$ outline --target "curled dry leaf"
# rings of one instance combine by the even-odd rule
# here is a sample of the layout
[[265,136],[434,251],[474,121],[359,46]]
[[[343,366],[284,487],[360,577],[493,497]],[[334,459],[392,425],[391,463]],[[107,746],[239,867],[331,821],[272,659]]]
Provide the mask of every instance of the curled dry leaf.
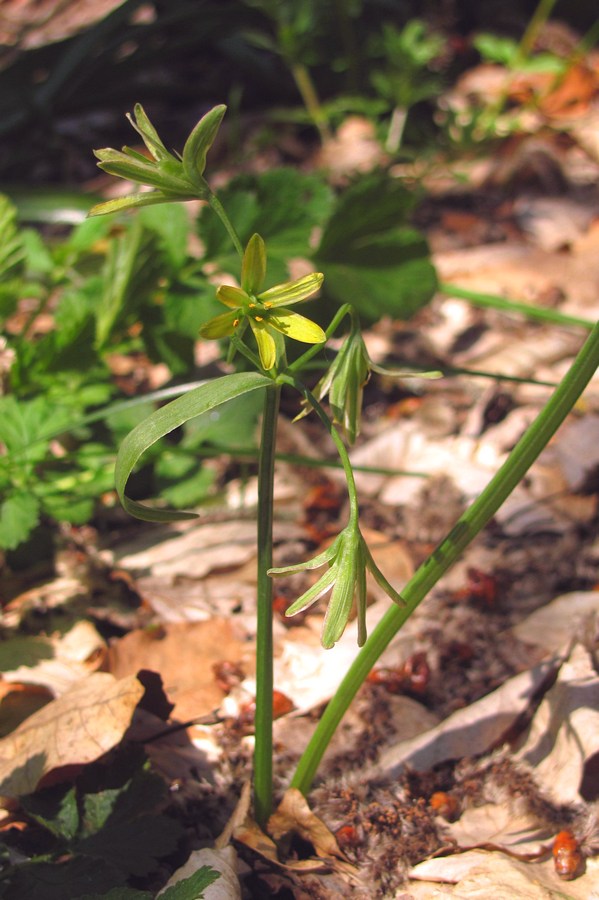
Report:
[[[416,889],[416,880],[425,882],[429,893],[415,890],[414,896],[418,898],[432,898],[448,896],[461,900],[480,900],[490,898],[494,900],[530,900],[595,900],[599,881],[599,859],[588,860],[586,871],[583,876],[564,885],[553,870],[553,865],[551,860],[540,863],[524,863],[495,853],[478,850],[472,850],[460,855],[426,860],[411,870],[410,876]],[[456,885],[451,890],[437,893],[438,883]]]
[[337,843],[335,837],[322,820],[317,817],[310,809],[305,798],[299,790],[290,788],[285,793],[280,805],[270,818],[268,824],[269,833],[277,840],[290,833],[296,834],[313,845],[316,853],[320,857],[326,859],[333,857],[340,859],[345,858]]
[[144,688],[134,675],[117,681],[108,673],[94,673],[81,683],[28,718],[12,733],[0,742],[0,796],[15,797],[34,792],[43,779],[55,770],[91,763],[119,743],[130,724],[133,713],[144,693]]
[[561,668],[556,683],[547,693],[534,716],[524,743],[516,756],[534,768],[537,784],[560,803],[579,803],[581,799],[579,792],[585,764],[590,757],[597,753],[599,745],[599,678],[596,673],[589,653],[578,644]]
[[404,741],[382,752],[378,766],[386,777],[392,777],[407,765],[420,770],[429,769],[441,762],[482,754],[500,745],[504,737],[516,721],[527,709],[540,689],[553,675],[557,667],[556,659],[539,665],[510,679],[499,688],[464,709],[460,709],[434,728],[410,740]]

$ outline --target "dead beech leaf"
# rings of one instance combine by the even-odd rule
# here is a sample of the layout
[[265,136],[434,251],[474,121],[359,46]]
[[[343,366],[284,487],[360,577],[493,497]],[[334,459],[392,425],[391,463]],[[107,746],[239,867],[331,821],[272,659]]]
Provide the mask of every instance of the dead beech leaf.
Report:
[[[91,622],[79,621],[70,630],[59,638],[55,637],[44,639],[49,651],[45,658],[41,658],[33,665],[22,664],[2,672],[4,680],[42,686],[48,689],[56,696],[60,696],[75,684],[80,682],[101,665],[106,644]],[[13,643],[18,651],[20,639],[7,642],[7,650]]]
[[[554,872],[552,861],[526,863],[495,853],[479,850],[472,850],[463,854],[426,860],[413,868],[410,873],[410,879],[428,882],[430,886],[430,894],[416,893],[416,897],[450,896],[460,900],[549,900],[596,900],[599,880],[599,859],[587,859],[586,873],[565,885]],[[438,894],[432,881],[455,885],[452,890]]]
[[268,822],[268,831],[276,840],[280,840],[285,834],[295,833],[313,845],[318,856],[325,859],[333,857],[340,859],[346,859],[341,851],[334,836],[322,820],[311,811],[305,798],[299,790],[290,787],[285,793],[282,800],[277,809],[271,816]]
[[109,651],[109,669],[117,678],[133,674],[141,669],[148,669],[160,674],[166,694],[175,705],[172,716],[182,722],[204,715],[219,707],[225,695],[215,678],[214,664],[222,661],[239,662],[248,651],[242,637],[229,620],[215,618],[203,622],[176,624],[169,624],[152,629],[140,629],[133,631],[111,644]]
[[390,747],[382,752],[377,767],[388,777],[392,777],[407,765],[420,770],[429,769],[441,762],[484,753],[498,746],[517,718],[527,710],[534,696],[555,671],[558,663],[551,659],[510,679],[499,688],[469,706],[454,713],[437,726],[418,736]]
[[581,799],[579,792],[586,761],[597,752],[599,745],[599,680],[588,652],[581,645],[576,645],[567,661],[561,666],[556,683],[547,693],[534,716],[524,743],[516,755],[534,768],[535,778],[540,788],[546,791],[560,803],[579,803]]
[[49,689],[43,686],[17,683],[2,682],[0,684],[0,736],[6,735],[13,731],[27,718],[44,706],[54,698]]
[[14,797],[33,792],[45,776],[59,768],[78,766],[94,761],[116,745],[130,724],[133,713],[144,692],[144,688],[134,675],[117,681],[109,673],[95,673],[28,718],[11,734],[0,742],[0,795]]
[[324,860],[312,859],[295,860],[287,862],[279,860],[277,846],[260,828],[254,820],[248,817],[245,822],[234,830],[234,838],[248,847],[271,864],[280,869],[307,872],[318,872],[325,871],[328,867]]
[[512,631],[517,639],[526,643],[539,646],[550,653],[558,651],[568,645],[576,635],[592,617],[599,614],[599,591],[575,591],[558,597],[532,613],[523,621],[513,626]]
[[489,803],[478,807],[466,809],[457,821],[443,826],[445,833],[456,841],[457,845],[462,849],[480,848],[501,850],[517,856],[523,859],[537,857],[547,851],[548,843],[555,832],[539,826],[538,818],[530,814],[516,815],[507,803],[499,804]]

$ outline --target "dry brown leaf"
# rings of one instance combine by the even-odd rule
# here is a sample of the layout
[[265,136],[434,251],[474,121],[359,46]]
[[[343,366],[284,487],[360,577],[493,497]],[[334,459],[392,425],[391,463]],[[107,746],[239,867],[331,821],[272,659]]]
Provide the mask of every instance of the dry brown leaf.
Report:
[[67,767],[79,766],[94,761],[116,745],[130,724],[133,713],[144,692],[144,688],[134,675],[117,681],[109,673],[94,673],[83,682],[32,715],[11,734],[0,742],[0,795],[14,797],[33,792],[48,774]]
[[336,858],[344,860],[345,856],[341,851],[334,836],[322,820],[317,817],[310,809],[305,798],[299,790],[290,787],[285,793],[282,800],[277,809],[271,816],[268,822],[268,831],[277,841],[287,834],[297,834],[306,841],[312,844],[317,855],[324,859]]
[[39,47],[68,37],[102,19],[125,1],[122,0],[69,0],[13,0],[3,0],[0,16],[0,44],[19,44],[24,49]]
[[160,674],[168,697],[175,705],[173,717],[181,721],[187,721],[209,713],[220,706],[225,694],[215,679],[214,664],[224,661],[243,664],[248,649],[239,630],[228,620],[214,618],[203,623],[169,624],[151,629],[133,631],[111,644],[109,651],[109,669],[117,678],[132,674],[142,669],[147,669]]
[[548,843],[555,832],[547,828],[540,827],[537,818],[531,814],[516,815],[506,802],[500,805],[488,803],[478,807],[465,810],[457,821],[444,826],[445,833],[454,840],[461,849],[483,848],[490,849],[490,844],[495,849],[502,850],[526,858],[537,857],[547,851]]
[[0,735],[4,736],[13,731],[27,718],[44,706],[53,699],[53,693],[46,687],[38,685],[2,682],[0,684]]
[[528,708],[534,697],[556,670],[557,664],[555,660],[543,663],[510,679],[499,688],[464,709],[460,709],[434,728],[417,737],[388,748],[382,752],[377,768],[391,778],[407,765],[420,770],[426,770],[446,760],[455,760],[484,753],[498,746],[515,722]]
[[53,658],[40,660],[35,666],[25,665],[3,672],[3,678],[8,681],[40,685],[47,688],[56,696],[60,696],[67,690],[100,667],[106,647],[105,643],[91,622],[81,621],[61,637],[49,639],[49,645],[53,652]]
[[413,868],[410,873],[410,878],[433,882],[445,882],[455,885],[451,890],[437,894],[435,885],[430,884],[430,894],[415,893],[417,897],[452,897],[456,900],[526,900],[596,900],[599,881],[599,859],[587,860],[586,873],[565,885],[554,872],[552,861],[527,863],[506,857],[499,853],[474,850],[453,856],[427,860]]
[[549,653],[563,650],[585,627],[590,620],[599,614],[599,591],[575,591],[558,597],[534,612],[521,622],[512,627],[513,634],[523,642],[541,647]]
[[597,752],[599,745],[599,680],[589,653],[581,645],[576,645],[569,658],[561,667],[556,683],[547,693],[534,716],[523,744],[516,755],[534,768],[535,779],[540,788],[547,792],[561,803],[578,803],[581,799],[579,791],[586,761]]

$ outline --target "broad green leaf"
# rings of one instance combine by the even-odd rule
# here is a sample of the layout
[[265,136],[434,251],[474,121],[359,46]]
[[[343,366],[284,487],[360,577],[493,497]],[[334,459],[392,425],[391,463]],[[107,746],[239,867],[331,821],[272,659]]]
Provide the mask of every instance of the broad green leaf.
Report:
[[156,870],[160,859],[173,853],[184,834],[183,828],[176,820],[163,815],[140,815],[134,821],[109,823],[99,831],[74,843],[73,847],[76,852],[88,857],[103,859],[119,869],[124,875],[142,877]]
[[408,319],[432,298],[438,282],[425,238],[406,223],[415,201],[413,196],[396,181],[385,176],[375,175],[354,183],[340,199],[324,230],[319,247],[314,255],[315,262],[324,274],[323,294],[338,303],[351,303],[365,319],[372,321],[386,314],[398,319]]
[[155,205],[146,206],[140,213],[140,218],[143,225],[158,235],[161,247],[173,273],[177,274],[184,264],[187,258],[187,242],[190,225],[188,213],[185,207],[180,203],[173,203],[159,210]]
[[128,435],[123,442],[118,453],[115,469],[115,481],[118,494],[122,504],[129,513],[147,521],[163,522],[186,518],[194,518],[195,514],[166,509],[154,509],[129,499],[125,493],[127,481],[133,469],[144,452],[161,438],[182,425],[190,419],[209,411],[234,398],[253,391],[272,386],[272,380],[266,376],[251,372],[227,375],[202,385],[156,411]]
[[[333,194],[322,177],[314,174],[307,175],[290,168],[280,168],[258,175],[241,175],[217,194],[235,227],[244,246],[255,232],[259,233],[265,241],[268,260],[267,277],[270,285],[290,279],[289,260],[298,257],[308,257],[311,251],[310,241],[314,228],[322,225],[331,209]],[[206,260],[217,264],[222,271],[236,274],[239,270],[239,262],[222,225],[213,214],[204,210],[198,222],[198,230],[205,246]]]
[[17,492],[5,499],[0,506],[0,547],[7,549],[14,549],[21,543],[26,540],[39,521],[39,502],[31,493]]
[[67,840],[74,838],[79,825],[79,814],[75,787],[65,788],[63,785],[41,791],[21,798],[21,804],[28,814],[32,818],[49,831],[57,838]]

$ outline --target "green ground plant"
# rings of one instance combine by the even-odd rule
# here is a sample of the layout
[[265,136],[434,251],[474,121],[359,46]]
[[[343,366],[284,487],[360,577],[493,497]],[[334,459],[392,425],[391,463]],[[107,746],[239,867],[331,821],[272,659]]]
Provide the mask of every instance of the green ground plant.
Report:
[[[500,507],[567,415],[599,364],[599,327],[595,326],[578,357],[541,414],[519,442],[499,472],[399,594],[374,563],[360,530],[359,504],[351,465],[339,426],[350,441],[358,434],[362,387],[373,367],[362,342],[357,315],[348,298],[372,294],[375,310],[384,294],[375,287],[389,259],[398,263],[397,250],[413,246],[413,237],[393,230],[378,232],[369,266],[363,266],[358,286],[347,261],[353,240],[358,272],[363,238],[379,212],[366,204],[367,190],[361,183],[356,190],[363,213],[359,225],[346,226],[341,215],[331,223],[314,258],[328,263],[330,269],[267,287],[267,251],[264,239],[257,231],[242,240],[221,200],[213,194],[204,176],[207,154],[225,110],[217,106],[200,121],[187,140],[181,156],[170,154],[139,105],[132,121],[151,156],[151,160],[130,149],[97,151],[101,169],[154,189],[95,206],[92,215],[198,197],[215,213],[238,255],[238,284],[223,283],[215,293],[227,310],[201,325],[200,336],[208,340],[229,340],[227,361],[239,363],[239,371],[213,379],[157,410],[130,433],[121,444],[116,465],[116,487],[122,503],[130,513],[148,521],[161,522],[194,516],[190,513],[144,504],[127,496],[128,481],[143,454],[161,438],[191,420],[240,398],[258,395],[263,399],[258,481],[257,680],[254,769],[254,815],[261,826],[266,828],[272,805],[272,577],[328,566],[318,582],[288,608],[291,616],[330,592],[322,637],[323,647],[330,649],[341,636],[356,601],[361,651],[325,712],[308,747],[300,760],[292,785],[307,793],[321,758],[340,719],[377,658],[421,600]],[[307,410],[314,411],[335,444],[346,478],[350,509],[347,524],[328,550],[311,560],[282,568],[272,568],[273,480],[278,414],[281,391],[295,390]],[[338,354],[314,390],[305,384],[305,366],[319,353],[347,316],[351,326]],[[335,298],[343,301],[325,327],[295,311],[331,279]],[[390,609],[368,638],[366,631],[366,570],[370,571],[392,601]],[[415,283],[415,291],[405,309],[396,298],[396,311],[408,316],[429,299],[432,286]],[[298,342],[310,347],[289,362],[288,349]],[[328,395],[332,418],[319,402]]]

